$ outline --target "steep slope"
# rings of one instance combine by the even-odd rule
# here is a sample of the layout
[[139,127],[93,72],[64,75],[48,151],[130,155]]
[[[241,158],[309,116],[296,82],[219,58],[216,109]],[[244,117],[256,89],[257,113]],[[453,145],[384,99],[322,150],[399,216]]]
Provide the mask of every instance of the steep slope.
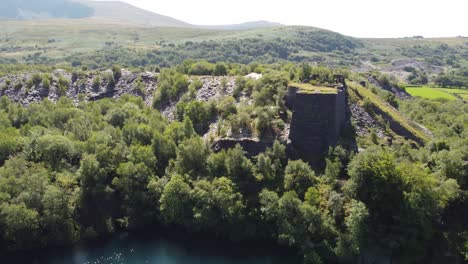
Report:
[[[373,119],[376,124],[376,130],[386,130],[387,133],[398,135],[411,140],[421,145],[423,145],[431,139],[431,136],[427,129],[416,123],[410,120],[375,94],[368,89],[355,82],[348,82],[348,92],[350,97],[350,101],[352,105],[351,110],[354,118],[358,120],[361,115],[357,112],[363,112],[362,109],[366,112],[365,114]],[[366,124],[366,128],[373,127],[373,125]],[[359,121],[357,121],[358,125],[359,127]]]

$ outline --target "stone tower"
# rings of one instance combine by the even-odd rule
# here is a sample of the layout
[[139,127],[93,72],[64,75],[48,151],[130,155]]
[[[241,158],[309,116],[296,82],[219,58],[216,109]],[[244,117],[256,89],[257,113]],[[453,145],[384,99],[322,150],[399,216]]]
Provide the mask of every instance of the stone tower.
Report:
[[318,87],[306,84],[291,84],[288,88],[287,102],[292,111],[292,118],[289,138],[291,146],[295,153],[305,160],[311,161],[315,161],[321,158],[326,152],[330,146],[336,145],[345,122],[345,106],[346,102],[345,97],[345,84],[343,79],[338,79],[340,84],[333,88],[329,87]]

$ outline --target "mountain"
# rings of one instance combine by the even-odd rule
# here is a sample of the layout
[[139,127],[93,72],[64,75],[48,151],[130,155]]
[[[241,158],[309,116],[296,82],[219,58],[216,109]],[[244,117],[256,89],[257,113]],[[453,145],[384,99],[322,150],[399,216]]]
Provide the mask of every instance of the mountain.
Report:
[[0,18],[11,20],[36,20],[65,19],[87,19],[98,20],[102,22],[118,24],[126,24],[155,27],[201,28],[205,29],[228,30],[241,30],[276,27],[282,24],[265,21],[257,21],[231,25],[226,25],[202,26],[194,25],[166,16],[142,9],[121,1],[102,1],[80,0],[49,0],[45,1],[33,0],[0,0]]
[[149,26],[172,27],[191,27],[191,25],[182,21],[145,10],[120,1],[101,1],[79,0],[49,0],[45,1],[33,0],[2,0],[0,3],[0,18],[23,20],[42,19],[54,19],[58,18],[67,19],[80,19],[84,18],[97,19],[107,22],[114,22]]
[[81,3],[68,0],[49,0],[45,1],[31,0],[2,0],[0,3],[0,18],[29,20],[30,19],[39,19],[62,18],[72,18],[72,19],[88,17],[93,14],[93,9],[90,7]]
[[148,26],[171,27],[193,27],[190,24],[176,19],[139,8],[129,4],[119,1],[99,1],[79,0],[79,2],[93,9],[94,11],[91,18],[100,19],[110,21],[117,21],[120,23],[127,23]]
[[266,28],[270,28],[283,26],[282,24],[268,21],[254,21],[250,22],[247,22],[239,24],[225,25],[202,26],[199,27],[209,29],[228,30],[246,30],[251,29]]

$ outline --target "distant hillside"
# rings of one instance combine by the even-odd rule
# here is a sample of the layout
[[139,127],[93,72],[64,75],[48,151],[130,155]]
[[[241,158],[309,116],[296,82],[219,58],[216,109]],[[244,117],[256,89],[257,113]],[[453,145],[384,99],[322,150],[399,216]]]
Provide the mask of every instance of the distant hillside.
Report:
[[250,22],[247,22],[239,24],[225,25],[204,26],[200,26],[200,27],[209,29],[228,30],[246,30],[250,29],[267,28],[278,27],[283,26],[282,24],[268,21],[254,21]]
[[149,26],[172,27],[193,27],[190,24],[173,18],[142,9],[120,1],[99,1],[79,0],[79,2],[93,9],[94,11],[91,18],[102,19],[112,21],[119,21],[119,23],[128,23]]
[[104,20],[107,22],[114,22],[149,26],[172,27],[191,27],[190,24],[165,16],[141,9],[123,2],[117,1],[102,1],[80,0],[49,0],[45,1],[31,0],[2,0],[0,3],[0,18],[23,20],[41,19],[39,20],[63,18],[67,19],[90,18]]
[[31,20],[66,19],[81,19],[86,18],[108,23],[119,24],[125,24],[156,27],[171,27],[198,28],[224,30],[241,30],[276,27],[282,24],[265,21],[257,21],[231,25],[197,26],[176,19],[139,8],[121,1],[103,1],[81,0],[49,0],[45,1],[33,0],[0,0],[0,18],[6,19],[23,20]]
[[39,19],[62,18],[82,18],[91,16],[94,13],[92,8],[81,3],[75,2],[68,0],[49,0],[45,1],[31,0],[2,0],[0,3],[0,18],[29,20],[27,19]]

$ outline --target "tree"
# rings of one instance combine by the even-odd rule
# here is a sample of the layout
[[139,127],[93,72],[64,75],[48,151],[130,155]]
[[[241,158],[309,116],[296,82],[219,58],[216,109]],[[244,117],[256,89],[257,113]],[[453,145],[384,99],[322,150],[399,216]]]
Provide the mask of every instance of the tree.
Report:
[[198,137],[194,137],[184,141],[179,145],[177,149],[176,168],[177,172],[182,175],[188,175],[195,179],[198,177],[205,176],[206,174],[206,163],[209,153],[209,149],[204,143],[202,139]]
[[174,175],[167,184],[164,188],[163,192],[160,199],[160,210],[165,222],[168,224],[174,224],[188,226],[190,225],[192,218],[192,202],[190,196],[191,187],[185,182],[182,176],[178,175]]
[[8,158],[11,155],[18,149],[19,145],[18,139],[17,138],[18,134],[16,130],[14,129],[4,129],[4,130],[0,132],[0,164],[3,164]]
[[278,201],[278,216],[277,220],[278,230],[278,238],[279,242],[291,246],[300,245],[306,242],[307,233],[300,227],[304,224],[304,208],[302,208],[302,202],[294,191],[290,191],[284,193],[282,197]]
[[289,161],[285,169],[284,184],[284,189],[287,191],[296,191],[300,197],[304,196],[306,190],[314,184],[315,179],[315,173],[311,170],[310,166],[301,160],[294,161]]
[[158,165],[158,160],[153,151],[152,146],[147,146],[135,145],[130,147],[129,152],[130,152],[128,156],[127,155],[128,160],[134,163],[135,164],[143,163],[147,168],[151,170],[151,172],[156,173],[158,170],[157,163]]
[[207,231],[214,231],[217,233],[223,233],[227,231],[232,237],[238,237],[240,232],[238,231],[239,224],[243,219],[245,206],[243,202],[242,194],[236,191],[236,186],[230,179],[223,177],[216,178],[211,182],[204,180],[195,181],[191,195],[194,205],[193,212],[195,223],[195,228]]
[[5,203],[0,206],[0,221],[4,228],[2,232],[5,239],[10,242],[9,247],[11,249],[29,249],[35,247],[39,242],[38,238],[40,229],[39,222],[39,215],[37,211],[27,208],[24,203],[16,204],[9,204]]
[[75,149],[73,143],[67,138],[63,136],[57,135],[45,135],[37,139],[37,142],[32,142],[31,147],[31,151],[37,154],[37,161],[44,161],[48,164],[55,170],[60,170],[67,162],[70,163],[72,162],[75,155]]
[[222,76],[227,75],[227,68],[225,64],[220,62],[216,63],[213,73],[213,75],[218,76]]
[[393,155],[382,149],[376,148],[361,153],[354,158],[349,166],[350,180],[347,184],[346,188],[351,196],[364,204],[369,213],[365,220],[366,229],[365,240],[359,239],[360,243],[359,248],[379,255],[384,254],[391,256],[397,255],[399,259],[407,261],[416,261],[419,256],[424,256],[431,240],[436,231],[434,224],[440,211],[458,194],[458,186],[453,180],[439,181],[433,176],[415,166],[404,163],[397,164]]
[[78,199],[77,194],[77,189],[74,185],[69,185],[63,180],[72,176],[60,175],[58,179],[58,185],[49,185],[46,189],[42,201],[44,208],[43,215],[41,220],[43,227],[46,231],[46,237],[45,241],[50,244],[61,245],[77,241],[79,237],[79,232],[77,224],[73,218],[75,211],[76,200]]
[[245,190],[252,190],[252,188],[257,187],[254,185],[255,179],[253,173],[253,166],[250,160],[245,157],[242,147],[238,143],[234,148],[227,150],[227,158],[225,162],[227,172],[227,176],[231,179],[238,185],[240,189]]
[[220,152],[214,153],[213,153],[208,157],[207,162],[207,166],[209,174],[212,177],[218,177],[225,176],[227,175],[227,171],[226,164],[227,154],[225,150],[221,150]]
[[277,236],[277,222],[279,214],[279,197],[277,193],[273,191],[267,189],[263,189],[259,194],[260,214],[262,220],[265,224],[266,232],[270,234],[276,234],[272,236]]
[[206,61],[199,61],[194,63],[189,67],[188,72],[188,74],[193,75],[212,75],[214,70],[214,65],[209,63]]
[[141,228],[146,224],[150,224],[154,218],[151,205],[154,201],[151,201],[147,191],[147,187],[152,176],[151,170],[143,163],[125,162],[127,163],[121,163],[117,169],[117,176],[112,180],[112,184],[120,194],[123,200],[123,209],[125,210],[125,214],[128,218],[129,228]]
[[[112,191],[106,184],[107,176],[98,161],[95,155],[85,154],[81,160],[81,165],[78,173],[80,180],[81,191],[80,196],[80,208],[82,224],[87,227],[90,226],[93,230],[99,234],[112,232],[113,228],[108,219],[110,208],[109,198]],[[101,206],[97,207],[95,205],[95,201],[100,201]]]
[[157,167],[160,174],[164,174],[164,168],[166,168],[170,160],[176,157],[176,145],[174,141],[169,138],[169,137],[158,132],[153,133],[152,146],[151,144],[154,155],[157,157]]
[[193,100],[186,104],[183,110],[183,118],[187,117],[191,120],[194,125],[194,127],[195,131],[199,134],[204,134],[207,130],[209,126],[211,118],[211,116],[208,110],[207,104],[206,103],[195,100]]
[[300,81],[305,81],[309,79],[312,73],[312,69],[310,65],[309,64],[304,62],[301,66],[301,70],[299,76]]

